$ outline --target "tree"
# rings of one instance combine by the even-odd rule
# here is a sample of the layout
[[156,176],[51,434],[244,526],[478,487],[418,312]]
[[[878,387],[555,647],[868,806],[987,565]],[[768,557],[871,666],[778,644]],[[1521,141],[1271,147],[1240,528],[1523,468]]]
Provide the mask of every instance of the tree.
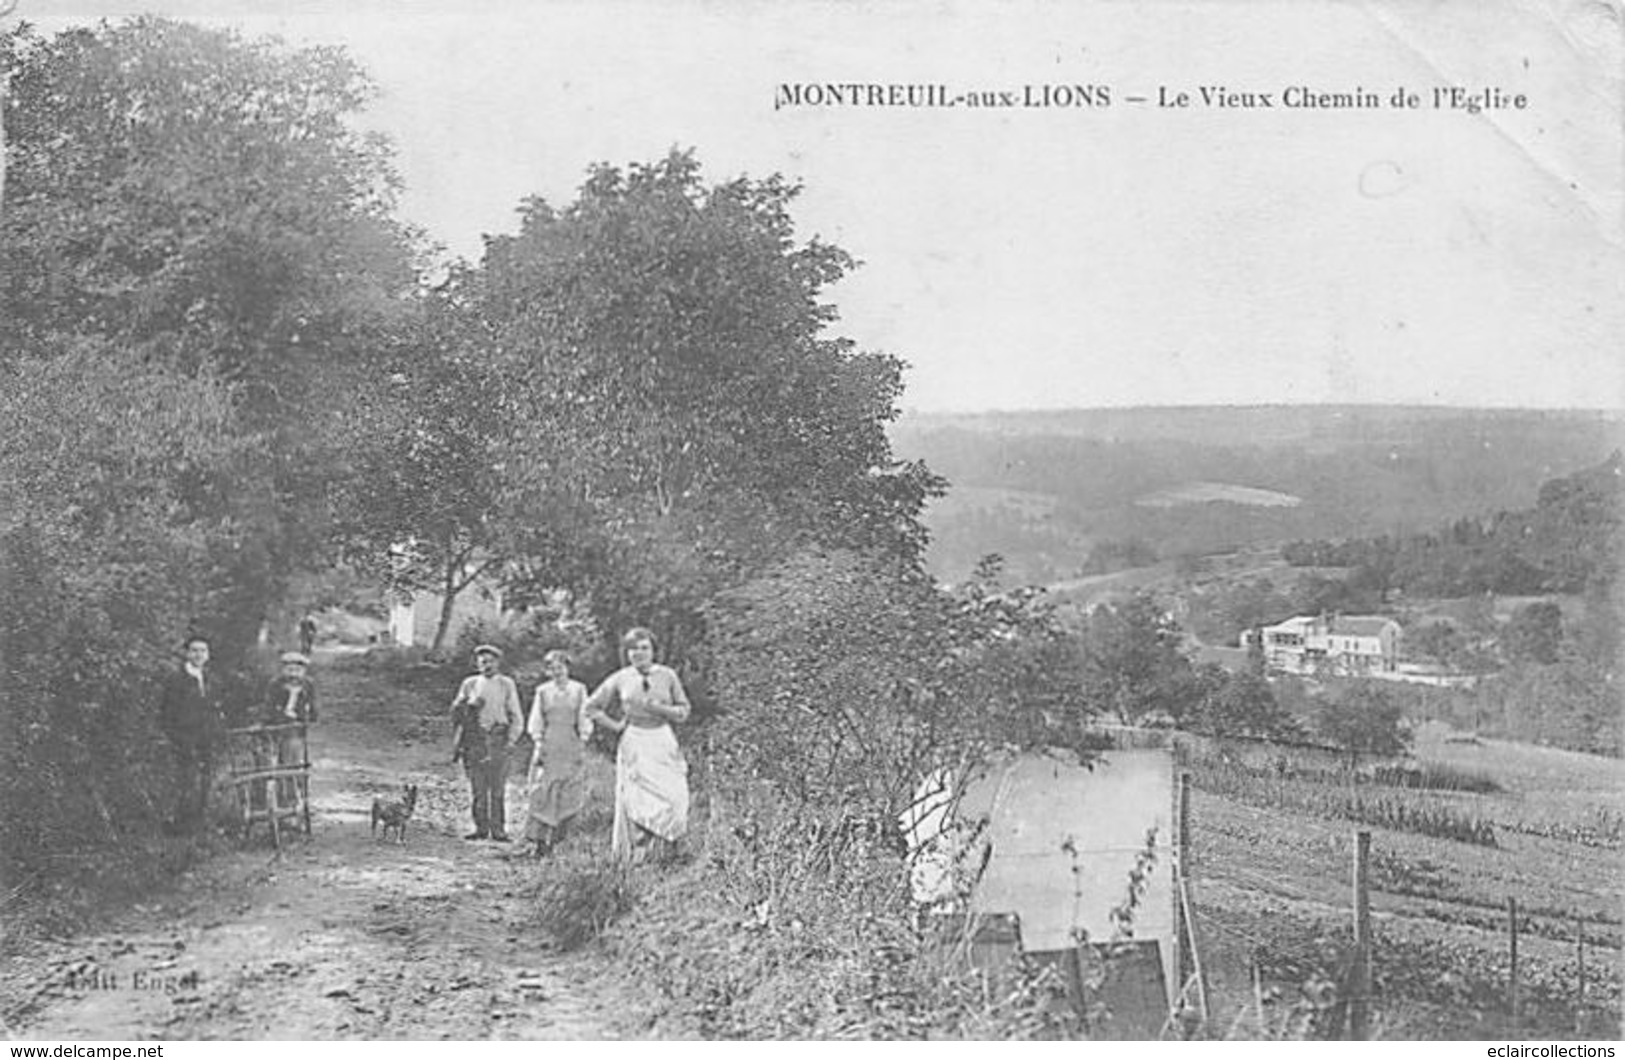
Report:
[[225,604],[219,557],[242,545],[239,529],[227,520],[189,515],[188,495],[242,466],[253,445],[233,435],[228,392],[216,380],[188,379],[131,360],[97,342],[82,339],[39,356],[26,372],[0,363],[0,368],[0,532],[0,660],[0,727],[10,734],[0,751],[0,881],[13,885],[34,870],[60,871],[65,856],[88,847],[98,858],[157,829],[166,760],[149,708],[157,675],[169,666],[184,633]]
[[500,571],[508,551],[507,531],[511,485],[504,460],[515,433],[513,404],[504,396],[507,382],[491,363],[476,322],[456,290],[467,277],[456,276],[424,303],[410,327],[404,327],[384,366],[386,381],[358,399],[356,453],[342,496],[334,529],[341,551],[354,564],[373,573],[395,593],[433,592],[441,597],[441,610],[430,652],[441,652],[459,597],[482,578]]
[[1406,633],[1405,642],[1410,652],[1430,658],[1446,667],[1456,667],[1462,659],[1467,649],[1466,640],[1454,622],[1447,621],[1434,621],[1414,627]]
[[592,168],[576,202],[558,211],[538,198],[525,201],[519,234],[489,241],[481,273],[481,307],[497,356],[510,362],[529,413],[510,469],[531,501],[525,521],[535,528],[567,519],[580,531],[566,535],[568,546],[518,557],[533,583],[566,583],[580,591],[609,629],[656,616],[669,645],[679,648],[701,636],[700,602],[804,545],[877,550],[917,565],[926,539],[918,514],[941,483],[920,464],[894,461],[885,432],[901,392],[902,362],[826,334],[836,315],[822,293],[854,264],[846,252],[818,240],[797,243],[789,210],[800,188],[777,176],[706,186],[692,154],[675,152],[654,164]]
[[[6,145],[5,120],[10,72],[8,67],[0,66],[0,220],[4,217],[4,198],[6,167]],[[0,20],[7,18],[17,9],[20,0],[6,0],[0,3]]]
[[1346,684],[1335,693],[1321,698],[1315,712],[1315,729],[1325,740],[1347,751],[1352,764],[1360,755],[1391,756],[1404,752],[1410,746],[1411,734],[1403,723],[1403,703],[1393,690],[1368,681],[1354,681]]
[[166,770],[152,715],[154,682],[188,632],[208,632],[226,669],[239,662],[297,563],[310,562],[325,531],[329,486],[344,473],[342,414],[367,372],[374,339],[391,326],[412,280],[409,240],[388,215],[391,179],[384,146],[356,133],[350,120],[368,92],[359,70],[335,49],[293,49],[163,20],[143,19],[44,36],[25,26],[0,35],[6,168],[0,230],[0,565],[0,590],[13,604],[0,619],[0,723],[11,736],[0,757],[0,872],[75,865],[50,859],[82,845],[103,856],[123,841],[141,842],[159,823],[154,793]]
[[1195,633],[1209,643],[1244,643],[1251,630],[1283,620],[1294,615],[1292,601],[1276,590],[1268,579],[1259,578],[1248,581],[1225,583],[1205,593],[1193,595],[1189,624]]
[[710,742],[727,778],[766,780],[781,797],[823,813],[834,807],[876,812],[891,820],[910,803],[921,780],[934,769],[979,763],[991,748],[1080,744],[1088,707],[1080,691],[1076,649],[1039,593],[994,593],[985,577],[952,594],[941,590],[919,571],[893,557],[807,550],[787,558],[759,577],[719,594],[707,608],[717,660],[713,682],[721,715]]
[[1274,739],[1297,739],[1303,736],[1302,728],[1294,716],[1278,702],[1267,680],[1255,673],[1230,674],[1212,666],[1203,676],[1204,694],[1195,721],[1197,730],[1220,736],[1244,736]]
[[1139,593],[1121,604],[1098,606],[1089,616],[1084,629],[1082,647],[1086,694],[1095,712],[1115,714],[1131,724],[1161,713],[1176,723],[1194,706],[1199,694],[1191,664],[1181,651],[1182,636],[1179,627],[1150,595]]
[[1621,752],[1620,693],[1618,671],[1571,655],[1554,664],[1523,663],[1508,668],[1495,681],[1481,683],[1473,692],[1474,705],[1485,730],[1513,739],[1554,745],[1582,751],[1619,756]]
[[1509,659],[1516,662],[1527,661],[1550,664],[1556,662],[1563,639],[1563,615],[1557,604],[1549,601],[1540,601],[1524,605],[1515,610],[1501,636],[1501,644]]
[[1314,574],[1299,575],[1291,591],[1292,608],[1295,614],[1320,614],[1332,612],[1358,613],[1375,610],[1380,607],[1380,598],[1371,588],[1356,588],[1350,582],[1336,578],[1329,578]]
[[143,18],[43,37],[28,26],[0,36],[0,68],[10,69],[6,206],[0,231],[0,359],[18,361],[52,355],[64,335],[102,340],[107,349],[186,378],[218,380],[230,397],[233,429],[261,443],[230,480],[208,482],[181,499],[246,530],[237,548],[218,558],[231,568],[225,582],[234,588],[217,618],[223,656],[251,641],[289,570],[317,559],[326,534],[327,498],[344,465],[342,421],[349,395],[367,385],[370,350],[392,324],[414,280],[408,236],[389,216],[394,181],[384,144],[354,131],[351,119],[371,91],[361,71],[336,48],[293,49],[162,19]]

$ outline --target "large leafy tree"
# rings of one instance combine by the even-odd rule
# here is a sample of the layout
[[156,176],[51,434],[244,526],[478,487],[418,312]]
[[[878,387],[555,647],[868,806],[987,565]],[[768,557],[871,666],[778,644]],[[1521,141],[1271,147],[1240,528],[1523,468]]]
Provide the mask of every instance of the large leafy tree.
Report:
[[342,417],[350,391],[366,385],[368,353],[391,324],[413,279],[408,237],[389,216],[393,182],[384,145],[354,131],[350,119],[371,93],[362,72],[336,48],[295,49],[162,19],[144,18],[44,37],[26,26],[0,36],[0,67],[11,72],[5,119],[8,141],[5,211],[0,233],[0,357],[21,361],[49,355],[63,336],[97,340],[113,351],[183,378],[213,378],[229,392],[233,431],[260,441],[258,459],[182,499],[249,530],[221,561],[221,584],[238,590],[207,618],[231,647],[246,642],[280,589],[283,572],[313,558],[323,535],[331,476],[342,469]]
[[1315,729],[1322,738],[1341,748],[1355,761],[1362,755],[1385,757],[1401,754],[1411,745],[1411,733],[1404,720],[1404,704],[1396,690],[1370,681],[1349,681],[1318,702],[1314,719]]
[[0,585],[9,605],[0,629],[0,726],[12,735],[1,758],[0,871],[30,871],[80,844],[104,854],[156,824],[165,762],[152,726],[153,680],[190,630],[209,632],[227,667],[253,638],[287,575],[322,539],[330,484],[345,473],[343,411],[369,374],[376,337],[391,327],[412,279],[408,239],[389,218],[390,177],[383,147],[355,133],[349,120],[368,92],[362,74],[336,50],[294,50],[175,22],[142,19],[46,36],[24,26],[0,35],[6,159],[4,211],[0,219]]
[[1501,636],[1501,644],[1507,656],[1514,661],[1524,662],[1551,663],[1556,662],[1563,642],[1563,616],[1560,607],[1552,601],[1537,601],[1518,607]]
[[1251,672],[1229,673],[1211,665],[1198,671],[1198,679],[1203,692],[1193,723],[1196,730],[1220,736],[1244,736],[1277,739],[1297,739],[1304,735],[1301,726],[1291,712],[1278,701],[1269,683],[1261,674]]
[[817,240],[797,241],[790,212],[799,187],[778,177],[706,185],[691,154],[675,153],[650,165],[593,168],[575,203],[559,210],[536,198],[525,203],[519,233],[489,242],[483,268],[483,311],[499,355],[524,378],[524,439],[512,470],[533,500],[530,526],[573,525],[569,548],[527,549],[533,578],[581,589],[610,629],[630,621],[653,621],[680,644],[699,636],[702,600],[805,543],[877,552],[917,564],[925,541],[918,513],[939,483],[922,465],[894,461],[884,427],[896,414],[903,364],[893,357],[859,351],[850,340],[828,334],[837,314],[822,296],[854,263],[843,250]]
[[1097,713],[1114,715],[1131,724],[1157,716],[1178,723],[1196,704],[1203,692],[1194,669],[1182,650],[1183,637],[1179,626],[1154,598],[1143,592],[1119,603],[1099,605],[1089,616],[1083,632],[1082,649],[1085,686],[1092,709]]
[[22,371],[0,365],[0,531],[0,660],[0,724],[11,735],[0,749],[0,849],[0,878],[85,845],[107,849],[152,827],[167,800],[154,796],[164,762],[153,741],[144,688],[172,655],[189,617],[220,605],[215,559],[241,545],[239,530],[228,520],[191,517],[186,495],[253,456],[252,443],[232,436],[227,392],[212,379],[186,379],[122,358],[94,342],[79,341]]
[[405,595],[426,591],[441,597],[441,612],[431,652],[442,649],[459,597],[484,577],[497,575],[512,547],[514,521],[511,510],[514,482],[504,459],[515,436],[516,419],[505,376],[492,362],[477,319],[459,293],[468,276],[460,271],[423,303],[381,360],[381,380],[354,401],[351,422],[357,439],[334,526],[342,554],[358,569],[370,571],[392,590]]
[[[6,66],[0,65],[0,217],[4,214],[4,195],[7,157],[5,125],[6,98],[8,92],[9,70]],[[6,19],[16,10],[19,0],[0,0],[0,20]]]
[[708,607],[718,654],[714,688],[723,717],[711,735],[717,767],[730,778],[766,781],[784,798],[825,811],[862,809],[892,819],[910,803],[922,778],[935,769],[975,764],[994,748],[1058,745],[1082,750],[1089,710],[1079,677],[1077,647],[1040,593],[998,593],[981,577],[950,593],[935,585],[927,576],[889,557],[809,550],[794,554],[758,577],[718,595]]

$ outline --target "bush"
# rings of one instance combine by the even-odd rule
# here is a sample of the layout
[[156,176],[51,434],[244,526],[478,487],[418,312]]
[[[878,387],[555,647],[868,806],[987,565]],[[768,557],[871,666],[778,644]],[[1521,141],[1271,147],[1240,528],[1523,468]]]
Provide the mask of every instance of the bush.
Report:
[[1362,754],[1389,758],[1403,752],[1410,746],[1411,734],[1403,724],[1404,710],[1399,693],[1367,681],[1348,682],[1336,693],[1321,700],[1316,706],[1315,725],[1317,732],[1325,739],[1347,751],[1352,761]]
[[636,911],[607,935],[618,965],[659,991],[654,1021],[657,1033],[736,1039],[850,1038],[854,1039],[1027,1038],[1071,1036],[1077,1027],[1058,981],[1038,968],[1014,968],[1010,976],[993,983],[967,965],[963,953],[921,926],[909,896],[906,865],[896,851],[834,810],[778,799],[762,786],[733,780],[708,793],[712,811],[693,862],[649,891]]
[[155,721],[158,681],[176,662],[186,633],[249,624],[220,589],[237,538],[231,523],[189,515],[186,493],[229,471],[238,450],[226,437],[225,391],[208,380],[185,379],[131,362],[91,343],[32,361],[23,372],[0,365],[0,421],[10,425],[0,441],[0,594],[9,603],[0,613],[0,727],[9,734],[0,751],[0,882],[12,882],[39,867],[66,867],[81,849],[107,856],[154,833],[171,806],[169,752]]
[[636,911],[607,935],[618,962],[639,982],[657,985],[664,1033],[730,1038],[1051,1037],[1076,1032],[1070,1008],[1055,1005],[1054,982],[1033,968],[992,986],[919,924],[896,820],[927,773],[941,765],[975,761],[995,746],[1081,740],[1077,645],[1057,628],[1039,596],[993,592],[988,577],[951,596],[914,570],[851,553],[805,552],[713,602],[706,615],[714,694],[720,715],[686,744],[697,801],[691,863],[647,891]]
[[1059,628],[1041,598],[1028,594],[993,594],[978,582],[956,597],[944,593],[915,571],[848,553],[805,553],[793,557],[762,578],[719,597],[707,613],[713,656],[711,688],[720,716],[711,732],[725,775],[759,777],[782,799],[892,820],[912,801],[915,786],[938,766],[977,759],[993,746],[1078,745],[1085,715],[1076,641]]
[[576,678],[585,680],[581,673],[614,667],[602,667],[602,645],[580,634],[558,628],[549,616],[541,613],[497,624],[473,621],[460,628],[449,662],[454,668],[466,665],[477,645],[491,644],[503,649],[503,670],[510,674],[540,674],[540,660],[549,650],[564,649],[571,653]]

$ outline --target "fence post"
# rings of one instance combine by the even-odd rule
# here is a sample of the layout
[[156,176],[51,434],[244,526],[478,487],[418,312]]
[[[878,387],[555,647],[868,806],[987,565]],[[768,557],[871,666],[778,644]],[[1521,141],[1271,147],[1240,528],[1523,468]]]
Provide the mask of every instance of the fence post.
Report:
[[1576,1035],[1583,1034],[1585,1019],[1586,988],[1585,973],[1585,935],[1586,921],[1582,916],[1576,919],[1578,998],[1576,1009]]
[[1349,1020],[1350,1038],[1354,1040],[1367,1040],[1369,1036],[1371,980],[1370,969],[1370,954],[1371,944],[1368,885],[1368,869],[1370,845],[1370,831],[1358,830],[1355,835],[1353,871],[1354,951],[1349,983]]
[[1515,897],[1508,896],[1509,927],[1509,943],[1510,959],[1508,993],[1508,1005],[1512,1030],[1515,1034],[1519,1025],[1518,935],[1517,903]]
[[1178,776],[1176,803],[1176,865],[1179,879],[1176,883],[1174,899],[1176,954],[1176,979],[1182,990],[1192,972],[1192,960],[1190,938],[1184,905],[1180,895],[1180,882],[1188,878],[1190,867],[1190,830],[1189,826],[1191,775],[1189,771],[1182,771]]

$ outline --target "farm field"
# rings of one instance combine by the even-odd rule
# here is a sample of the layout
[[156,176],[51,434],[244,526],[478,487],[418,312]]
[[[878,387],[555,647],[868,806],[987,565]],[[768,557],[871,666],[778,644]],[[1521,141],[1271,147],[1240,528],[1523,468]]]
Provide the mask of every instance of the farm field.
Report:
[[1290,494],[1227,483],[1203,482],[1192,482],[1162,489],[1135,499],[1133,503],[1137,506],[1171,508],[1184,505],[1223,502],[1236,504],[1269,507],[1298,507],[1303,499]]
[[[1418,806],[1448,804],[1461,816],[1491,825],[1495,846],[1438,838],[1268,804],[1272,786],[1261,782],[1255,794],[1204,781],[1205,766],[1195,762],[1192,819],[1196,922],[1210,987],[1215,1032],[1243,1037],[1312,1034],[1335,1019],[1335,990],[1352,930],[1351,855],[1357,826],[1371,830],[1370,890],[1373,925],[1374,1035],[1398,1040],[1560,1036],[1616,1037],[1619,1033],[1622,887],[1620,825],[1625,809],[1625,765],[1616,760],[1511,743],[1447,744],[1436,725],[1418,735],[1417,759],[1489,775],[1505,790],[1489,794],[1420,792],[1361,784],[1360,792],[1415,799]],[[1517,902],[1521,1023],[1514,1027],[1506,999],[1509,970],[1508,898]],[[1584,931],[1584,1000],[1578,936]]]

